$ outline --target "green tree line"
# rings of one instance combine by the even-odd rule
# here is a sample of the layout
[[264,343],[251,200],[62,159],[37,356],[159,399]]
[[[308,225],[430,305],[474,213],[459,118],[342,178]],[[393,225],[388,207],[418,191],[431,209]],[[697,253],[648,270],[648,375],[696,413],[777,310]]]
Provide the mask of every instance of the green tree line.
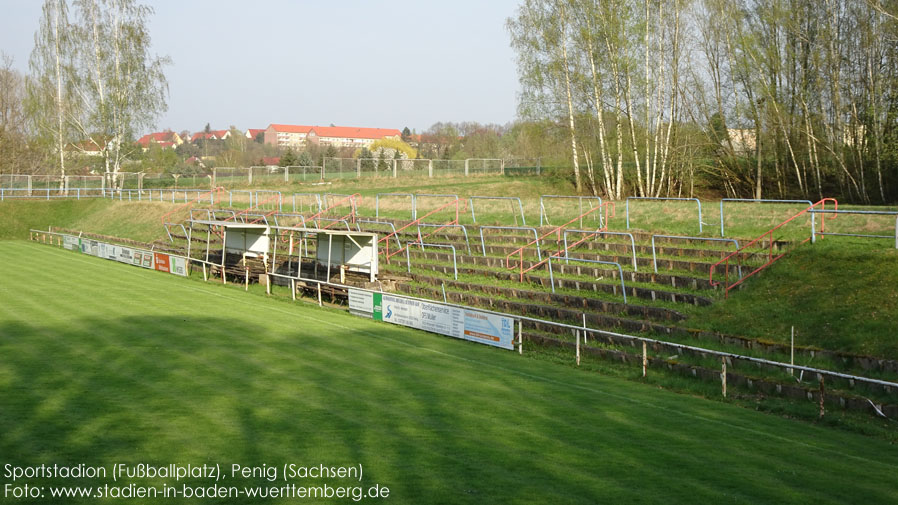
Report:
[[619,198],[629,193],[641,196],[691,196],[700,187],[730,196],[764,198],[840,196],[859,203],[898,201],[898,25],[896,0],[524,0],[507,25],[517,57],[521,89],[518,112],[523,119],[551,124],[565,131],[568,159],[578,189]]

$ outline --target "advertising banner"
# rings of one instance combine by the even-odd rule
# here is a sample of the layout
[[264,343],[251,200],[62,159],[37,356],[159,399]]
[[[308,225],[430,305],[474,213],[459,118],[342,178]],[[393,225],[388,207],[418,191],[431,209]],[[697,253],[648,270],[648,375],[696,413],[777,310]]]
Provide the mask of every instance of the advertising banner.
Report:
[[466,309],[464,312],[464,338],[468,340],[513,350],[514,330],[514,321],[512,318],[489,313]]
[[374,299],[375,293],[350,288],[348,294],[348,304],[351,313],[362,316],[369,317],[373,317],[374,309]]
[[63,248],[70,250],[76,250],[81,251],[80,240],[78,237],[67,235],[63,235]]
[[87,240],[81,239],[81,249],[82,253],[88,254],[94,256],[99,256],[99,243],[95,240]]
[[[149,269],[154,269],[154,252],[100,242],[95,240],[84,239],[71,235],[62,235],[63,245],[66,249],[75,250],[98,257],[117,261]],[[167,269],[162,270],[186,277],[186,258],[180,257],[171,257],[167,255],[159,254],[170,259],[165,265]]]
[[[371,297],[371,315],[374,319],[410,327],[448,336],[512,350],[514,338],[514,318],[474,310],[379,293],[368,293]],[[353,312],[368,316],[368,303],[362,291],[352,295],[354,290],[350,290],[350,307]]]
[[154,258],[155,270],[165,272],[170,272],[170,266],[169,255],[161,253],[154,253]]
[[169,256],[170,268],[170,273],[177,275],[183,276],[187,277],[187,267],[186,258],[177,256]]

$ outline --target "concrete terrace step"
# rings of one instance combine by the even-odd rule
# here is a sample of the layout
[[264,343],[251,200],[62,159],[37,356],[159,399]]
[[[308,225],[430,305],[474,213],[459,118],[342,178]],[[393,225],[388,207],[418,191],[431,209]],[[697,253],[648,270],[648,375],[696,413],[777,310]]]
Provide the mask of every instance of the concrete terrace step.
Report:
[[[703,279],[683,276],[649,272],[640,272],[624,271],[624,281],[668,286],[673,289],[710,290],[712,289],[707,279]],[[506,268],[504,258],[457,255],[456,260],[460,266],[459,271],[469,270],[473,273],[492,276],[500,279],[519,281],[520,277],[516,270]],[[556,287],[558,282],[579,282],[584,289],[594,290],[588,281],[565,279],[568,275],[588,275],[595,278],[604,277],[615,280],[619,277],[616,269],[572,263],[565,265],[562,260],[553,261],[553,272],[556,278]],[[451,264],[452,260],[451,253],[415,250],[414,255],[432,261]],[[675,300],[692,304],[709,305],[712,299],[687,293],[676,293],[672,291],[662,291],[684,296],[684,300]],[[525,273],[525,280],[549,287],[550,283],[546,267],[539,275],[532,273]],[[393,261],[398,265],[406,265],[404,256],[400,261]],[[425,264],[416,264],[413,258],[412,267],[425,267]],[[695,303],[689,296],[702,299]],[[525,269],[534,263],[525,261]],[[382,268],[389,268],[388,264],[382,262]]]
[[447,289],[503,297],[513,299],[524,299],[545,304],[570,308],[579,307],[586,311],[614,314],[625,314],[632,317],[661,321],[681,321],[685,319],[685,315],[677,311],[665,308],[606,301],[593,298],[531,290],[524,288],[516,288],[458,281],[412,273],[411,278],[416,281],[436,286],[445,285]]

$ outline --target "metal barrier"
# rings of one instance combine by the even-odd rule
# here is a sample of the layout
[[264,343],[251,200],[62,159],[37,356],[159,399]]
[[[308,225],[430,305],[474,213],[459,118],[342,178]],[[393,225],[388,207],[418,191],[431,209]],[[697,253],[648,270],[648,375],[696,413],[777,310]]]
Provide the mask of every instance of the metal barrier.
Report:
[[644,200],[667,201],[693,201],[697,203],[698,209],[698,217],[699,233],[701,234],[703,230],[702,227],[702,209],[700,200],[696,198],[685,198],[663,197],[628,197],[626,200],[626,225],[627,229],[630,229],[630,216],[629,212],[630,204],[630,200]]
[[396,229],[393,223],[388,221],[367,220],[363,219],[356,219],[356,225],[357,231],[361,231],[359,223],[371,224],[386,225],[390,227],[392,230],[391,236],[392,234],[396,240],[398,247],[401,247],[401,243],[399,240],[398,236],[395,235]]
[[209,209],[201,208],[199,209],[195,208],[191,208],[190,211],[190,218],[191,220],[195,219],[194,214],[195,211],[200,212],[205,212],[206,216],[205,217],[206,220],[212,220],[212,213]]
[[[869,238],[881,238],[890,239],[894,238],[895,242],[895,248],[898,249],[898,212],[892,211],[875,211],[853,210],[815,210],[810,210],[812,221],[812,234],[815,240],[816,235],[845,236]],[[895,215],[896,217],[894,236],[888,235],[854,234],[846,233],[822,232],[816,233],[813,225],[814,217],[816,213],[825,214],[875,215]]]
[[[253,224],[259,222],[263,222],[266,226],[270,226],[266,215],[259,213],[242,213],[241,216],[244,223],[248,223]],[[247,221],[248,218],[256,218],[251,221]]]
[[[555,260],[562,260],[566,262],[571,261],[577,261],[589,263],[612,265],[617,267],[619,274],[619,278],[621,286],[621,290],[625,304],[627,304],[627,298],[623,275],[622,266],[618,263],[598,260],[594,260],[575,258],[571,258],[566,256],[562,257],[555,256]],[[552,293],[555,293],[554,277],[551,262],[553,256],[549,256],[547,259],[551,285],[552,289]]]
[[306,224],[305,218],[302,214],[296,213],[289,213],[279,212],[272,216],[274,220],[275,226],[281,226],[279,219],[280,217],[291,218],[299,218],[302,223],[302,227],[305,227],[305,222]]
[[167,235],[170,240],[170,242],[174,243],[174,238],[171,233],[170,230],[171,227],[181,227],[185,237],[188,242],[190,241],[190,235],[187,230],[182,223],[164,223],[163,225],[167,234]]
[[[161,220],[163,224],[168,221],[168,217],[175,213],[180,211],[202,201],[206,194],[199,195],[193,200],[182,205],[168,212],[162,216]],[[221,195],[224,189],[220,187],[217,187],[213,189],[206,192],[209,196],[210,202],[215,201],[215,194]],[[219,202],[222,200],[219,198]]]
[[[79,200],[82,198],[104,198],[101,188],[70,188],[64,190],[45,188],[34,189],[20,188],[0,188],[0,201],[20,199],[39,199],[46,200],[72,198]],[[62,194],[53,195],[52,192],[62,192]],[[43,194],[43,196],[38,195],[37,193]]]
[[[523,255],[524,249],[550,235],[556,234],[557,238],[556,242],[560,245],[562,238],[562,230],[568,225],[579,220],[582,222],[582,218],[594,212],[603,208],[605,209],[605,223],[607,228],[608,216],[608,206],[610,205],[613,210],[614,202],[606,202],[598,207],[593,208],[582,215],[546,233],[529,243],[506,256],[506,268],[511,269],[510,260],[512,256],[519,255],[519,260],[518,265],[520,269],[520,281],[523,282],[524,274],[544,264],[549,258],[540,261],[535,263],[525,270],[524,268]],[[553,255],[558,257],[561,253],[561,249]],[[598,231],[604,231],[604,229],[596,230]]]
[[458,194],[422,194],[418,193],[420,194],[415,194],[415,205],[413,219],[417,219],[417,206],[419,198],[450,198],[454,200],[459,200],[465,202],[464,200],[460,200]]
[[[734,244],[737,250],[739,249],[739,245],[738,240],[734,239],[720,238],[694,237],[684,236],[656,235],[653,235],[651,240],[654,271],[656,273],[658,272],[656,256],[655,238],[661,238],[685,240],[715,241],[722,242],[730,242]],[[742,276],[741,265],[738,265],[738,274],[741,279]]]
[[231,190],[229,197],[229,207],[234,207],[234,194],[239,195],[246,194],[248,197],[248,204],[251,209],[254,205],[254,196],[255,192],[251,190]]
[[[423,240],[420,229],[422,227],[431,227],[443,229],[446,228],[460,228],[464,235],[466,243],[467,250],[469,255],[472,254],[466,228],[462,224],[446,225],[419,223],[417,226],[417,231],[418,241]],[[436,231],[428,235],[430,236],[436,233]]]
[[491,229],[514,230],[525,230],[532,231],[534,235],[538,258],[540,260],[542,260],[540,248],[538,238],[538,233],[536,229],[532,227],[520,227],[498,226],[480,226],[480,236],[483,256],[486,256],[485,243],[483,232],[484,229]]
[[[456,199],[428,212],[427,214],[403,226],[394,232],[379,239],[377,243],[385,242],[384,253],[388,263],[391,257],[402,252],[402,248],[399,249],[391,254],[389,250],[389,238],[397,235],[399,231],[402,231],[410,226],[420,224],[421,220],[450,206],[455,206],[455,218],[445,225],[453,225],[458,224],[459,212],[459,199]],[[435,233],[441,228],[438,228],[430,234]],[[421,238],[422,241],[427,236]],[[408,245],[404,246],[407,250]]]
[[[351,227],[347,219],[343,218],[333,218],[318,217],[309,220],[314,222],[316,228],[321,229],[327,229],[334,224],[339,223],[343,223],[348,231],[351,231]],[[322,221],[328,222],[332,223],[324,227],[320,226]]]
[[382,196],[409,196],[411,200],[411,219],[415,219],[416,215],[416,198],[415,194],[411,193],[378,193],[375,197],[375,218],[379,218],[379,201]]
[[[329,207],[328,201],[328,197],[338,198],[341,199],[337,202],[341,202],[355,195],[358,195],[358,192],[352,195],[348,194],[330,193],[323,193],[323,202],[325,207]],[[359,194],[359,198],[361,198],[360,196]]]
[[[293,212],[302,211],[302,197],[306,196],[310,197],[314,197],[317,204],[317,212],[321,212],[323,209],[321,198],[321,195],[317,193],[293,193],[292,198],[292,202]],[[300,197],[300,209],[297,209],[297,203],[296,198],[298,194]]]
[[[598,206],[601,207],[602,203],[601,197],[583,196],[546,195],[540,195],[540,227],[545,224],[550,225],[544,202],[545,199],[578,199],[578,209],[581,219],[584,215],[583,208],[583,200],[592,200],[594,199],[598,201]],[[600,226],[605,226],[601,221],[601,215],[600,218]],[[582,220],[578,225],[582,228]]]
[[[339,220],[349,220],[354,222],[357,214],[357,210],[361,199],[361,195],[357,193],[350,195],[348,195],[310,217],[308,219],[309,221],[313,221],[331,210],[341,205],[345,202],[349,202],[350,209],[349,213],[339,218]],[[326,202],[326,195],[325,197],[325,204]]]
[[765,199],[750,199],[728,198],[723,198],[720,202],[720,229],[721,237],[725,237],[724,228],[724,202],[728,201],[733,202],[764,203],[778,203],[782,204],[789,203],[803,203],[810,207],[812,204],[811,200],[787,200]]
[[[277,208],[281,207],[282,196],[280,192],[276,192],[275,194],[251,207],[240,211],[234,214],[232,217],[225,219],[225,221],[236,220],[238,216],[250,214],[255,215],[259,215],[261,214],[249,212],[253,210],[258,210],[264,205],[269,203],[274,200],[277,202]],[[279,212],[277,209],[270,212],[262,214],[263,219]],[[258,222],[258,218],[249,222],[250,224]],[[243,222],[246,222],[245,218]]]
[[261,197],[264,195],[276,195],[281,197],[277,199],[277,209],[279,212],[283,210],[282,205],[283,198],[282,197],[281,191],[273,190],[257,190],[254,197],[256,202],[256,207],[259,208],[259,202],[264,201],[270,201],[271,197],[270,196],[263,201]]
[[425,246],[430,247],[443,248],[447,248],[452,250],[454,274],[454,280],[458,279],[456,251],[454,246],[445,244],[431,244],[418,241],[419,242],[408,242],[406,245],[405,250],[407,258],[407,272],[410,273],[410,246],[415,245],[421,246],[422,251]]
[[[504,200],[517,201],[519,207],[521,219],[521,225],[526,227],[524,212],[521,200],[519,197],[484,196],[471,196],[469,198],[473,223],[477,223],[476,218],[474,202],[475,199],[484,200]],[[517,225],[517,218],[515,215],[515,225]]]
[[[236,211],[229,209],[215,209],[211,210],[212,216],[215,220],[222,220],[217,216],[220,214],[230,214],[229,218],[234,218],[236,215]],[[224,219],[227,220],[227,218]]]
[[[728,292],[755,274],[764,269],[785,255],[785,253],[774,256],[773,251],[773,232],[792,221],[805,214],[809,213],[818,205],[825,209],[826,202],[833,202],[838,211],[838,201],[833,198],[824,198],[805,209],[756,238],[711,266],[709,270],[709,282],[712,287],[722,284],[714,281],[714,273],[717,266],[725,264],[725,276],[724,280],[725,292],[725,297],[728,297]],[[730,259],[740,254],[747,249],[766,237],[770,238],[766,262],[746,275],[742,276],[740,271],[740,278],[733,284],[729,284],[729,267]],[[802,244],[814,240],[816,224],[811,213],[812,219],[811,224],[812,228],[810,237],[801,242]],[[821,222],[821,232],[825,232],[825,215]]]
[[569,248],[567,240],[567,233],[589,233],[590,235],[576,242],[570,246],[572,248],[597,235],[610,235],[627,236],[630,238],[632,263],[634,270],[638,272],[638,268],[635,247],[635,241],[633,236],[631,233],[623,232],[614,232],[606,231],[598,232],[590,230],[566,230],[563,232],[563,236],[565,251],[565,256],[569,256]]

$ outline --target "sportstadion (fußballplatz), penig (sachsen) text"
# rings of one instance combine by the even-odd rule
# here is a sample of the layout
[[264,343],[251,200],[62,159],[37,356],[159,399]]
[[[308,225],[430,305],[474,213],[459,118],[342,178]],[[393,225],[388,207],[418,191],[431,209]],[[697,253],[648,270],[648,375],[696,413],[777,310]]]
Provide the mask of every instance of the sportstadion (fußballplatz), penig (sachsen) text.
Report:
[[13,482],[28,479],[109,479],[116,481],[123,479],[148,478],[156,478],[180,480],[187,479],[211,479],[217,481],[227,478],[252,479],[264,479],[271,482],[278,480],[287,481],[293,479],[352,479],[361,482],[364,474],[363,466],[359,464],[350,466],[304,465],[293,463],[286,463],[282,465],[271,465],[265,464],[250,466],[235,463],[229,464],[179,464],[153,465],[144,463],[132,464],[118,463],[106,466],[44,464],[33,466],[18,466],[8,463],[3,466],[3,477]]

